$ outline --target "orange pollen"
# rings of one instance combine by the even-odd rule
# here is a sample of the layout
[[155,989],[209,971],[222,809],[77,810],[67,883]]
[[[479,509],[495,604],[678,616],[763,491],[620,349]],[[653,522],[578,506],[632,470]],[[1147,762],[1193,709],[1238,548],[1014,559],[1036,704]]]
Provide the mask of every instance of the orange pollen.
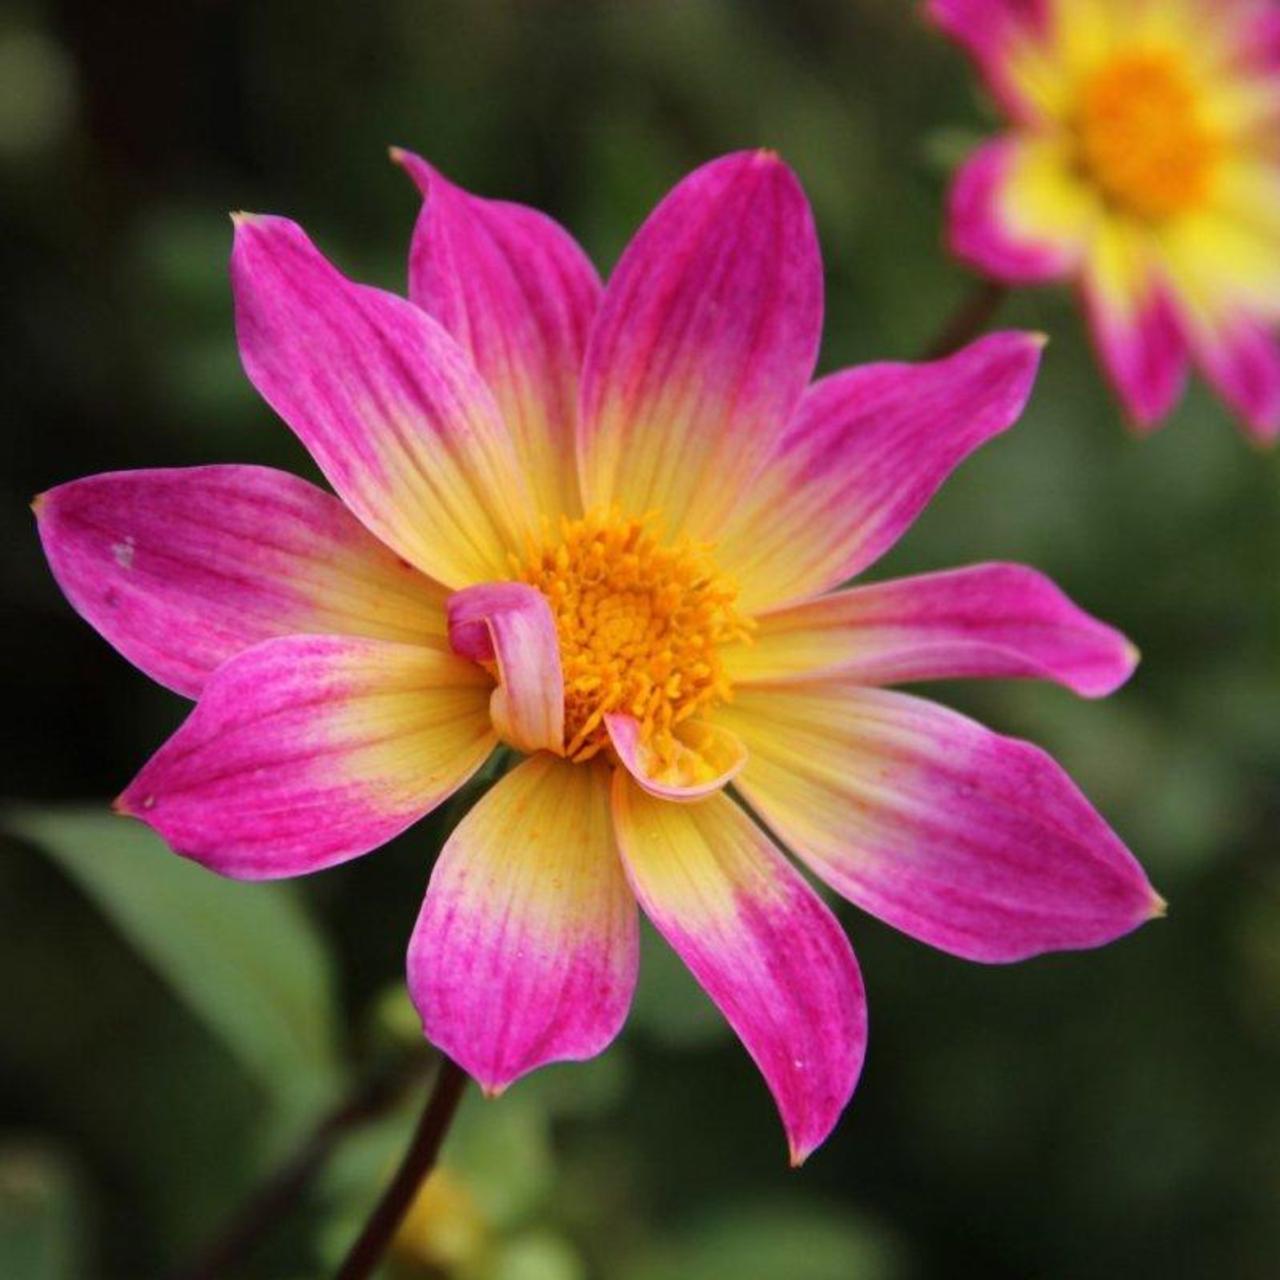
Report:
[[734,609],[737,585],[716,571],[708,546],[683,539],[664,546],[651,533],[652,517],[625,518],[617,510],[592,513],[577,520],[561,519],[558,538],[550,535],[523,560],[511,557],[517,578],[541,591],[551,606],[558,633],[565,688],[565,755],[579,763],[610,747],[603,717],[610,712],[628,713],[639,722],[642,741],[661,761],[673,761],[680,750],[675,728],[693,716],[731,698],[731,689],[718,652],[722,646],[748,639],[753,624]]
[[1083,83],[1077,125],[1081,165],[1114,206],[1149,221],[1167,218],[1202,202],[1210,189],[1220,145],[1199,117],[1197,89],[1186,70],[1171,56],[1157,51],[1138,51],[1117,55],[1089,75]]

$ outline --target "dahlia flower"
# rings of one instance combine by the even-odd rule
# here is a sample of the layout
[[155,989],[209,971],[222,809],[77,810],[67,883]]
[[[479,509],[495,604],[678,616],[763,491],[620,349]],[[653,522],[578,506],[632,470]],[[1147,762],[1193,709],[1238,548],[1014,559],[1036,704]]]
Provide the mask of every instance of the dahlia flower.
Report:
[[1013,286],[1067,278],[1078,284],[1096,350],[1135,427],[1157,427],[1181,396],[1192,359],[1258,442],[1271,442],[1280,432],[1280,353],[1275,328],[1280,313],[1280,7],[1270,0],[928,0],[928,14],[967,50],[1011,125],[1007,134],[981,147],[959,172],[950,195],[949,243],[958,256],[991,277]]
[[492,1093],[543,1063],[597,1055],[621,1029],[637,976],[638,904],[725,1014],[773,1090],[797,1162],[825,1138],[854,1089],[866,1046],[865,990],[845,932],[781,847],[842,895],[912,936],[972,960],[1001,961],[1108,942],[1160,909],[1140,866],[1064,774],[1043,752],[887,685],[959,676],[1042,677],[1095,697],[1129,676],[1136,652],[1030,568],[997,563],[837,590],[895,543],[960,459],[1013,423],[1032,389],[1041,340],[997,333],[936,364],[872,364],[811,382],[820,336],[824,282],[813,219],[797,179],[772,153],[731,154],[692,173],[651,214],[605,286],[567,232],[533,209],[469,196],[415,156],[395,153],[426,197],[411,248],[409,300],[346,280],[292,221],[237,215],[232,270],[239,347],[249,379],[307,447],[339,497],[261,466],[218,466],[96,475],[52,489],[36,505],[52,570],[75,608],[135,665],[197,706],[117,801],[185,855],[229,877],[293,877],[357,857],[395,836],[455,792],[502,742],[525,757],[462,818],[437,860],[408,951],[408,982],[428,1038]]

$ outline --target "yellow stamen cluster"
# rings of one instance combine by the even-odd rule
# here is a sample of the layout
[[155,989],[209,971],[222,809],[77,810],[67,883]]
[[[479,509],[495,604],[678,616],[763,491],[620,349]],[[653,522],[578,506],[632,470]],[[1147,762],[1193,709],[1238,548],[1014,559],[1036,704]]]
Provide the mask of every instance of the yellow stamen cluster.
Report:
[[611,712],[629,713],[639,722],[643,744],[664,766],[674,761],[680,749],[675,728],[695,714],[731,697],[718,649],[749,636],[750,622],[735,611],[736,584],[716,572],[707,547],[684,539],[665,547],[651,534],[651,518],[630,518],[613,511],[563,521],[525,560],[512,559],[519,580],[536,587],[550,603],[557,627],[565,685],[565,753],[574,761],[585,761],[610,745],[602,717]]
[[1209,194],[1220,145],[1202,120],[1197,89],[1186,69],[1170,54],[1148,49],[1118,54],[1090,74],[1083,82],[1077,123],[1082,167],[1115,206],[1140,218],[1158,221],[1196,206]]

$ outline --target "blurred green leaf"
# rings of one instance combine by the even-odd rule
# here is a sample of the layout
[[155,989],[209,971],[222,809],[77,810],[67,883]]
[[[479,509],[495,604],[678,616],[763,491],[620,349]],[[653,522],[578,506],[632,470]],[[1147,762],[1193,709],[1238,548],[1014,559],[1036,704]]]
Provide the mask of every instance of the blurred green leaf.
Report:
[[78,1245],[80,1222],[75,1184],[69,1171],[56,1155],[39,1147],[14,1144],[0,1150],[0,1275],[13,1280],[74,1280],[85,1273]]
[[550,1146],[549,1120],[544,1110],[518,1096],[486,1101],[473,1089],[464,1101],[444,1155],[443,1164],[465,1182],[488,1221],[499,1229],[508,1228],[528,1218],[553,1186],[555,1168]]
[[714,1042],[727,1035],[728,1027],[723,1017],[699,987],[673,950],[647,924],[642,928],[640,977],[634,1001],[631,1018],[634,1024],[666,1046],[682,1048],[692,1047]]
[[521,1236],[502,1245],[484,1270],[484,1280],[583,1280],[585,1272],[581,1261],[567,1241],[549,1233],[540,1231]]
[[631,1080],[631,1059],[625,1044],[615,1043],[604,1052],[588,1061],[550,1064],[517,1083],[519,1100],[546,1109],[551,1116],[602,1117],[620,1105],[626,1098]]
[[[486,1100],[473,1088],[466,1095],[443,1150],[440,1166],[465,1185],[488,1224],[503,1230],[527,1221],[553,1185],[554,1169],[550,1147],[549,1120],[544,1110],[526,1097],[508,1095],[499,1100]],[[331,1218],[338,1226],[321,1234],[323,1248],[332,1237],[345,1240],[362,1219],[378,1189],[390,1177],[409,1142],[429,1083],[425,1082],[395,1112],[350,1136],[325,1170],[321,1188]]]
[[291,886],[275,883],[246,884],[223,879],[174,854],[148,829],[95,808],[20,809],[7,814],[6,827],[44,850],[115,925],[183,1001],[291,1114],[307,1110],[336,1085],[335,1012],[327,953]]
[[678,1240],[657,1249],[651,1257],[628,1273],[628,1280],[793,1280],[887,1280],[902,1273],[896,1250],[881,1229],[844,1210],[826,1210],[813,1206],[761,1204],[741,1207],[713,1216]]
[[984,135],[973,129],[952,126],[932,130],[925,137],[921,145],[921,155],[926,166],[935,173],[949,175],[972,154],[984,139]]

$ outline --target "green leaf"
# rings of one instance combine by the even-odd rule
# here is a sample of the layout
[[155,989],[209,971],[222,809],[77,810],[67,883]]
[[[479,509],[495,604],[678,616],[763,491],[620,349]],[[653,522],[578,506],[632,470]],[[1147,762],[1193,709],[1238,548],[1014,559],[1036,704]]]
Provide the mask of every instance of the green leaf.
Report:
[[904,1272],[893,1240],[875,1223],[842,1209],[798,1201],[791,1203],[760,1202],[718,1212],[655,1249],[652,1256],[627,1273],[628,1280],[772,1280],[784,1276],[789,1280],[894,1280]]
[[483,1272],[485,1280],[583,1280],[586,1274],[584,1266],[569,1242],[565,1239],[548,1231],[534,1231],[501,1244]]
[[728,1026],[723,1017],[699,986],[671,947],[645,923],[641,931],[641,959],[639,983],[635,994],[631,1016],[632,1024],[666,1047],[682,1049],[698,1048],[718,1041],[728,1034]]
[[70,1280],[84,1273],[79,1241],[82,1224],[74,1181],[65,1165],[54,1153],[39,1147],[13,1145],[0,1149],[0,1275],[28,1280]]
[[336,1086],[335,1012],[328,958],[323,944],[290,884],[230,882],[176,855],[146,827],[96,808],[11,810],[5,821],[9,830],[44,850],[121,932],[188,1008],[216,1035],[259,1082],[292,1109],[307,1109]]
[[482,1098],[474,1088],[467,1093],[441,1162],[465,1182],[488,1221],[501,1231],[532,1216],[555,1182],[555,1167],[551,1149],[549,1116],[537,1103],[508,1095],[499,1102]]

